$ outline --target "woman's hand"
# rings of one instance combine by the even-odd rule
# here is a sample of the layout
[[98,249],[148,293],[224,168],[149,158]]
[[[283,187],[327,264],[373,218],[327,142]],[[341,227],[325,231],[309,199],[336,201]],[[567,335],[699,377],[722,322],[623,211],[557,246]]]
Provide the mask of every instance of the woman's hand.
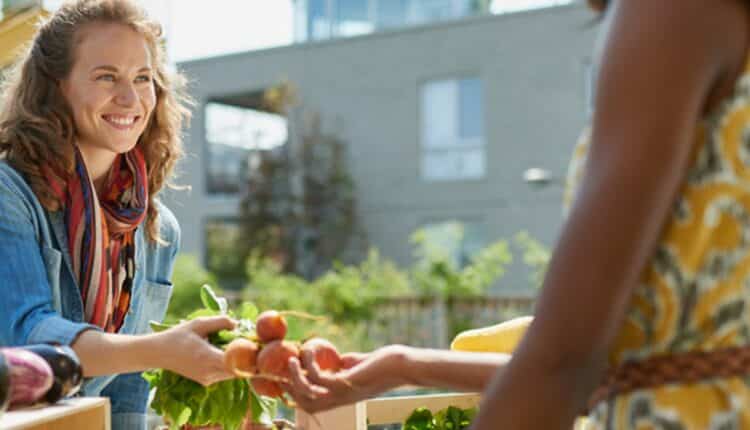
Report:
[[394,345],[384,347],[367,354],[354,353],[342,355],[343,367],[341,371],[335,373],[322,371],[316,363],[312,354],[308,351],[303,352],[301,361],[292,357],[289,361],[291,380],[289,384],[283,384],[283,388],[291,395],[300,408],[310,413],[326,410],[372,397],[401,385],[407,382],[401,377],[407,360],[408,347]]
[[223,361],[223,351],[211,345],[207,340],[209,334],[222,330],[230,330],[234,328],[235,322],[225,315],[215,317],[203,317],[184,322],[172,328],[159,333],[153,336],[159,337],[154,343],[160,350],[161,362],[159,367],[170,370],[206,386],[235,377],[225,367]]

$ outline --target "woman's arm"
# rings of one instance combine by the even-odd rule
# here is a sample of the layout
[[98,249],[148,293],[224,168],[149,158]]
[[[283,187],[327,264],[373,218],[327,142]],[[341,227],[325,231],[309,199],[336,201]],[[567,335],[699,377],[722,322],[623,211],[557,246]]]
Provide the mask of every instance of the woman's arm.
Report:
[[81,362],[86,377],[135,372],[153,368],[162,368],[171,370],[205,385],[234,377],[223,365],[223,352],[209,344],[206,339],[210,333],[234,327],[234,322],[227,317],[206,317],[188,321],[166,331],[145,335],[125,335],[104,333],[96,330],[88,330],[81,333],[72,345]]
[[324,410],[376,396],[386,391],[405,385],[411,385],[441,388],[462,391],[482,391],[487,385],[493,376],[511,357],[507,355],[501,354],[459,352],[416,348],[396,345],[381,348],[369,354],[344,356],[345,370],[337,373],[321,372],[310,353],[302,357],[306,373],[302,369],[302,365],[295,357],[290,360],[292,382],[284,387],[291,394],[300,407],[309,412]]
[[630,0],[613,2],[598,86],[591,149],[583,183],[550,265],[533,324],[507,368],[495,377],[481,407],[474,429],[568,429],[601,378],[609,350],[620,327],[636,284],[654,250],[687,171],[695,146],[697,124],[713,101],[726,96],[743,64],[748,40],[746,8],[741,0]]

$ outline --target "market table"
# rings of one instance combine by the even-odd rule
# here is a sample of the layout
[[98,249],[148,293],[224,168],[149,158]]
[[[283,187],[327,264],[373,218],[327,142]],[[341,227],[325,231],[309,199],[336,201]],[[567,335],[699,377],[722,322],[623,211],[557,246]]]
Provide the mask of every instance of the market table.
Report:
[[0,429],[7,430],[110,430],[111,426],[110,407],[109,399],[96,397],[81,397],[61,400],[55,404],[42,407],[5,412],[0,419]]

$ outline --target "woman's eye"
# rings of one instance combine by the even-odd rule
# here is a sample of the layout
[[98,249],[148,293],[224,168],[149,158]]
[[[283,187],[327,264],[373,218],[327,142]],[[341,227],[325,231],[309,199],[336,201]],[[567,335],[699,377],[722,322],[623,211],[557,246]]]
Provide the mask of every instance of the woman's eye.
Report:
[[104,75],[99,75],[96,79],[100,81],[107,81],[111,82],[115,81],[115,76],[111,74],[102,74]]
[[135,81],[140,83],[147,82],[151,82],[151,77],[148,75],[140,75],[142,76],[138,76]]

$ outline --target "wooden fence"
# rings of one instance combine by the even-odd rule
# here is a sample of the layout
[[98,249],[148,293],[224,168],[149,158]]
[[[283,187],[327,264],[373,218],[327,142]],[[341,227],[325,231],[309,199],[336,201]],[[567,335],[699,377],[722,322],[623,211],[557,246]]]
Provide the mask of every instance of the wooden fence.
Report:
[[445,348],[449,346],[451,339],[460,331],[499,323],[511,318],[533,313],[534,298],[526,296],[508,297],[478,296],[480,297],[438,298],[404,297],[383,299],[376,306],[375,317],[369,322],[367,330],[368,337],[376,344],[388,344],[397,343],[423,347]]

